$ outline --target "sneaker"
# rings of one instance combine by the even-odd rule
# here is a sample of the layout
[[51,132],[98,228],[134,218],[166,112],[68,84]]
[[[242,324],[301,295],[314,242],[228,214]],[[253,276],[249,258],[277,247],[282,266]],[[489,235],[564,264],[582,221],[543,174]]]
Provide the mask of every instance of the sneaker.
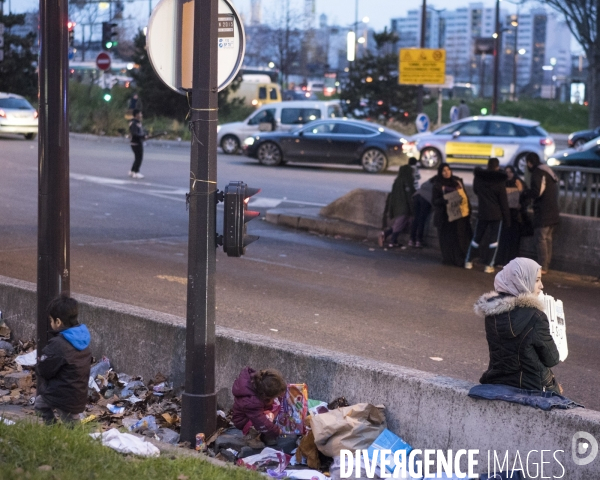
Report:
[[379,233],[378,238],[378,244],[380,248],[383,248],[384,244],[385,237],[385,233],[383,231]]
[[138,172],[136,173],[134,173],[133,178],[139,179],[143,179],[144,177],[144,175]]
[[131,177],[134,177],[135,173],[136,172],[131,171],[130,170],[128,175]]
[[418,241],[415,243],[415,247],[418,248],[423,248],[423,246],[422,242]]
[[415,241],[414,243],[412,240],[409,240],[408,243],[408,247],[416,247]]
[[493,266],[489,266],[489,265],[485,267],[484,270],[485,273],[495,273],[495,270]]
[[467,269],[472,269],[473,267],[473,263],[471,262],[465,262],[464,268]]

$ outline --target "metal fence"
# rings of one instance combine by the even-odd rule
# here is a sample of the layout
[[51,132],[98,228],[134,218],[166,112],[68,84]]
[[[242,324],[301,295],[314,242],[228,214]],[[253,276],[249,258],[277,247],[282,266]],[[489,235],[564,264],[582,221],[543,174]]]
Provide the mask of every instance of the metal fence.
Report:
[[559,198],[559,205],[562,213],[586,216],[599,217],[600,209],[600,169],[592,168],[557,166],[552,168],[559,178],[560,189]]

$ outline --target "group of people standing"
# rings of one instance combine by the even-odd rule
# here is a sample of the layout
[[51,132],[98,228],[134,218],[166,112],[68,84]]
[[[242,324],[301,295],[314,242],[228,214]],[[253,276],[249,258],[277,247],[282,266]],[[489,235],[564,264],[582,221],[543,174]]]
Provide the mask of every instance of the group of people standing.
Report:
[[[542,163],[536,154],[528,154],[526,158],[527,167],[531,175],[530,187],[520,178],[514,167],[510,166],[501,169],[498,158],[490,158],[486,168],[477,167],[474,172],[473,190],[478,199],[478,209],[474,232],[471,221],[472,208],[462,179],[454,175],[449,164],[443,163],[439,166],[437,175],[418,185],[419,176],[416,158],[411,158],[408,165],[401,167],[387,200],[384,215],[384,226],[391,225],[380,233],[379,245],[383,247],[389,239],[388,247],[398,246],[399,235],[410,225],[410,239],[407,246],[420,248],[424,245],[423,236],[429,214],[433,209],[434,223],[438,232],[443,264],[473,269],[472,259],[477,256],[485,264],[484,271],[493,274],[496,267],[505,265],[518,256],[522,236],[533,236],[542,273],[547,273],[552,255],[552,234],[559,221],[558,192],[558,178],[548,166]],[[456,198],[460,204],[459,214],[450,216],[448,204]],[[533,223],[526,209],[533,200]]]

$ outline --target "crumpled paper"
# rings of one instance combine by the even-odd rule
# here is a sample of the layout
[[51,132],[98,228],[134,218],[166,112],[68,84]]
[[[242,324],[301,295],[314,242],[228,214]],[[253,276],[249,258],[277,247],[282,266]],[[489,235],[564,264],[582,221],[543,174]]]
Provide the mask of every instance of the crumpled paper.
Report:
[[113,428],[101,434],[99,433],[93,433],[89,435],[93,438],[96,439],[100,438],[102,445],[106,446],[120,453],[127,454],[131,454],[146,457],[157,457],[160,455],[160,451],[156,446],[137,437],[131,434],[124,433],[120,433],[117,429]]

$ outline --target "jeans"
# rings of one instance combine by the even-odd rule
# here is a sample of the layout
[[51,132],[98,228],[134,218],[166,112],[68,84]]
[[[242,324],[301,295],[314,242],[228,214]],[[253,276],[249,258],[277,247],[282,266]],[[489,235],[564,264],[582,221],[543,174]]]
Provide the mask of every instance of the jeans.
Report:
[[419,242],[423,243],[424,230],[432,207],[431,204],[420,195],[416,195],[413,197],[414,215],[413,222],[412,222],[410,238],[413,242]]
[[544,227],[534,228],[534,241],[536,246],[538,261],[541,265],[543,270],[547,271],[551,262],[552,252],[552,237],[555,226]]
[[78,422],[80,419],[80,415],[69,413],[57,408],[55,408],[48,404],[42,395],[36,397],[34,408],[37,414],[41,416],[45,423],[49,426],[57,422],[54,411],[55,410],[62,422],[66,424],[72,424]]
[[137,145],[131,145],[131,147],[135,157],[134,162],[131,168],[131,172],[138,173],[142,163],[143,157],[143,144],[141,143]]
[[[487,229],[489,229],[491,242],[488,246],[488,249],[492,251],[491,259],[489,265],[493,267],[494,266],[500,237],[502,228],[502,220],[494,221],[486,221],[477,219],[477,221],[474,235],[468,250],[465,262],[470,262],[471,256],[472,248],[479,248],[479,245]],[[483,248],[480,252],[480,257],[484,259]]]

